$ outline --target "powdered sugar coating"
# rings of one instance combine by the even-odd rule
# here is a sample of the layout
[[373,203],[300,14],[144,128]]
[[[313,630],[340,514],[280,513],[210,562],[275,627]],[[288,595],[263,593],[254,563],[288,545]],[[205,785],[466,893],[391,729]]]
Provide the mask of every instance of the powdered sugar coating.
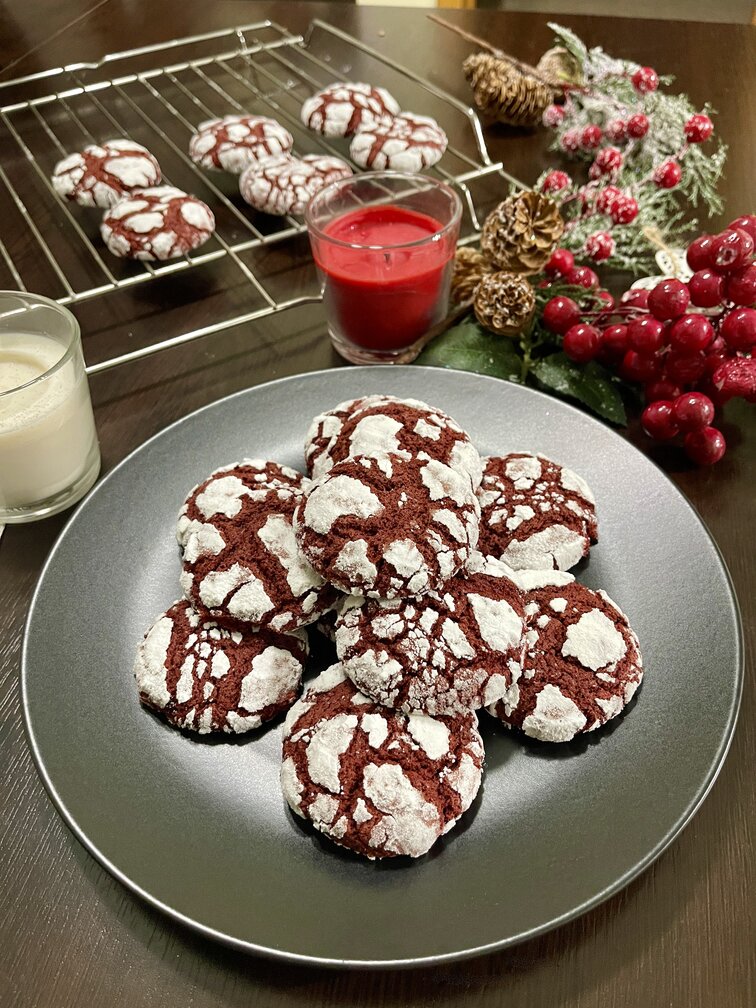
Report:
[[448,142],[446,135],[434,119],[413,113],[403,112],[386,124],[368,128],[361,128],[353,138],[350,147],[350,156],[360,167],[370,170],[391,170],[418,173],[437,163],[445,152]]
[[208,206],[197,198],[169,185],[151,188],[139,189],[119,201],[104,215],[100,230],[102,238],[110,252],[118,257],[142,260],[167,260],[181,256],[205,243],[215,231],[215,219]]
[[368,84],[340,82],[330,85],[306,100],[303,104],[300,115],[304,125],[328,137],[348,137],[360,130],[390,123],[393,117],[399,114],[400,106],[386,89]]
[[284,154],[277,157],[267,159],[246,169],[240,177],[239,185],[242,198],[258,211],[278,216],[289,214],[301,215],[311,198],[321,189],[332,182],[352,175],[352,170],[347,163],[338,158],[324,155],[306,155],[301,159],[288,154]]
[[[468,477],[433,459],[405,458],[393,453],[374,457],[362,456],[344,459],[311,485],[298,507],[294,518],[298,541],[305,555],[324,578],[344,592],[388,599],[422,594],[440,587],[466,563],[477,541],[478,505]],[[450,511],[456,520],[452,524],[446,519]]]
[[585,481],[575,473],[541,455],[514,453],[501,457],[486,458],[482,482],[478,494],[481,507],[481,530],[479,548],[484,554],[500,558],[514,569],[571,568],[589,553],[590,544],[598,539],[594,496]]
[[183,599],[176,603],[153,624],[138,647],[134,671],[141,702],[159,712],[171,725],[203,734],[214,732],[241,733],[254,729],[290,707],[299,692],[302,671],[308,652],[306,632],[302,631],[286,634],[268,630],[239,632],[223,629],[213,622],[204,621]]
[[249,165],[255,165],[266,158],[288,153],[294,144],[290,133],[276,120],[261,115],[228,115],[201,123],[190,140],[189,153],[193,161],[205,169],[223,170],[240,175]]
[[525,642],[525,613],[520,591],[510,578],[511,572],[504,564],[476,553],[466,571],[447,582],[441,592],[433,592],[419,598],[368,601],[344,609],[336,623],[336,648],[345,672],[363,693],[388,707],[437,715],[455,714],[491,704],[504,697],[519,678]]
[[425,854],[440,836],[449,830],[471,804],[480,786],[484,753],[474,713],[451,718],[433,718],[420,714],[406,715],[375,704],[357,691],[338,664],[325,671],[290,710],[285,723],[281,780],[283,794],[291,809],[337,843],[371,859],[406,855],[417,858]]
[[521,728],[530,737],[553,742],[569,741],[577,734],[595,729],[620,713],[636,692],[643,675],[643,665],[637,638],[629,625],[627,618],[603,591],[594,591],[558,572],[548,572],[549,579],[537,580],[524,596],[529,617],[528,648],[524,657],[522,675],[508,695],[488,710],[509,726]]
[[416,457],[437,459],[453,469],[467,474],[475,488],[480,485],[483,461],[464,430],[446,413],[419,400],[377,395],[344,402],[313,419],[306,437],[305,454],[308,472],[315,478],[322,476],[337,462],[356,455],[378,456],[393,453],[407,459]]
[[144,146],[127,139],[113,139],[98,145],[89,145],[80,152],[69,155],[56,164],[51,181],[56,192],[61,196],[82,206],[107,208],[116,204],[122,197],[135,189],[156,186],[161,182],[161,172],[157,160]]
[[178,536],[184,547],[181,585],[185,595],[202,614],[228,627],[269,626],[276,631],[290,630],[314,622],[332,605],[338,594],[310,565],[297,544],[292,523],[293,513],[303,493],[304,478],[293,471],[254,459],[243,464],[217,471],[192,491],[179,517]]

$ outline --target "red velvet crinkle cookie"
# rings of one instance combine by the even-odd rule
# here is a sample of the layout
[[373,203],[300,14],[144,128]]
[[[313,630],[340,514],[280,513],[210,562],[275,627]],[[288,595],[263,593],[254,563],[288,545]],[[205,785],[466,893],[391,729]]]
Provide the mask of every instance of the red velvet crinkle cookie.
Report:
[[347,137],[363,129],[389,123],[400,111],[400,106],[387,90],[364,83],[348,83],[343,82],[330,85],[306,100],[301,108],[301,121],[308,127],[328,137]]
[[539,455],[518,452],[484,459],[483,479],[478,494],[481,507],[480,552],[501,559],[514,569],[569,569],[587,555],[591,544],[599,540],[593,493],[585,481],[573,471]]
[[322,577],[346,593],[388,598],[422,594],[440,587],[466,563],[476,544],[479,508],[468,477],[434,459],[406,458],[393,454],[373,457],[359,456],[341,461],[307,490],[295,514],[296,536],[305,555]]
[[553,742],[569,741],[577,734],[594,730],[619,714],[635,694],[643,675],[642,659],[637,638],[623,613],[603,591],[594,591],[577,582],[567,573],[555,571],[520,571],[514,575],[524,593],[529,626],[522,675],[507,696],[488,710],[510,727],[516,727],[533,738]]
[[51,182],[56,192],[61,196],[82,206],[107,208],[112,206],[134,189],[158,185],[161,180],[161,172],[157,160],[146,148],[128,139],[113,139],[105,142],[101,145],[89,145],[80,152],[69,155],[56,164]]
[[370,396],[341,403],[333,409],[314,418],[306,436],[305,454],[308,471],[314,478],[320,477],[336,463],[357,455],[371,456],[390,452],[406,459],[414,457],[437,459],[456,471],[466,473],[476,488],[480,485],[483,462],[466,432],[446,413],[419,400],[382,396]]
[[520,591],[510,577],[514,573],[501,562],[475,554],[465,572],[448,581],[440,593],[432,592],[420,598],[365,601],[361,607],[351,607],[338,617],[336,633],[337,654],[347,675],[357,687],[374,701],[409,712],[417,710],[433,715],[448,715],[473,710],[503,699],[520,676],[525,639],[524,609]]
[[420,172],[437,163],[445,152],[448,142],[446,135],[435,120],[429,117],[404,112],[386,124],[361,129],[353,138],[350,147],[350,157],[362,168],[376,171],[391,170],[412,173]]
[[215,231],[215,219],[209,207],[197,198],[169,185],[135,191],[121,200],[105,213],[100,229],[102,238],[110,252],[119,257],[143,260],[167,260],[181,256],[205,243]]
[[287,214],[302,215],[310,199],[321,189],[332,182],[352,175],[352,170],[347,163],[338,158],[324,155],[305,155],[302,159],[286,154],[272,158],[246,169],[240,178],[240,192],[244,200],[258,211],[280,217]]
[[285,722],[281,776],[282,792],[292,810],[340,845],[371,859],[399,856],[419,857],[426,853],[440,836],[449,831],[473,801],[481,783],[484,752],[475,714],[460,715],[454,718],[434,718],[418,713],[407,715],[373,703],[355,689],[338,664],[320,674],[290,711]]
[[342,615],[351,609],[362,605],[365,601],[364,597],[359,595],[348,595],[340,593],[339,597],[329,610],[318,620],[315,626],[318,631],[331,642],[335,644],[336,638],[337,623]]
[[[243,628],[247,625],[266,626],[279,631],[288,631],[314,622],[330,607],[338,594],[311,566],[298,547],[292,524],[293,513],[303,492],[293,486],[279,486],[270,489],[246,490],[237,497],[230,495],[228,507],[221,501],[216,510],[203,521],[195,509],[187,510],[187,517],[196,523],[185,538],[181,586],[185,596],[205,617],[232,628]],[[203,497],[201,492],[195,499],[199,511],[202,507]],[[210,486],[211,494],[218,488]]]
[[297,697],[308,650],[306,632],[283,633],[266,630],[230,631],[204,619],[184,600],[176,603],[157,619],[138,648],[134,671],[142,703],[158,712],[172,725],[203,734],[214,732],[241,733],[254,729],[289,708]]
[[204,524],[219,515],[234,519],[241,511],[243,498],[255,491],[290,487],[301,491],[309,482],[300,472],[272,461],[261,459],[244,459],[239,462],[216,469],[210,476],[191,490],[179,514],[176,534],[179,545],[184,548],[191,532],[201,529]]
[[228,115],[201,123],[190,140],[189,153],[193,161],[202,167],[213,170],[222,170],[239,175],[249,166],[258,164],[262,159],[290,152],[293,145],[293,139],[290,133],[276,120],[261,115]]

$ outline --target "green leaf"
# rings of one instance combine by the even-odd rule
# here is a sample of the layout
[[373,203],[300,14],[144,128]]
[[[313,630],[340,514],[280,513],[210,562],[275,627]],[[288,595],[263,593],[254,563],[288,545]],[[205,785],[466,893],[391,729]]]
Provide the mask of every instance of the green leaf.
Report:
[[506,337],[498,336],[483,328],[473,319],[469,317],[434,339],[416,359],[417,364],[464,370],[514,381],[520,381],[522,360],[517,351],[516,344]]
[[562,396],[577,400],[599,416],[619,426],[624,426],[627,422],[624,406],[617,386],[611,379],[610,373],[594,361],[581,365],[572,361],[563,353],[559,352],[543,358],[534,363],[531,371],[540,386],[547,390],[555,392]]

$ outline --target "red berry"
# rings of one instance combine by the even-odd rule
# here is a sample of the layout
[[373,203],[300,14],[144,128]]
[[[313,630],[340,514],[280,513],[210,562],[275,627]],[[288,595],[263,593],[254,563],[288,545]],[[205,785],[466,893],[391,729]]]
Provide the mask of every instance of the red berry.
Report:
[[603,289],[596,292],[597,298],[604,304],[601,308],[602,313],[610,312],[616,307],[616,302],[613,296],[606,290]]
[[630,117],[627,122],[627,132],[628,136],[637,139],[643,138],[647,134],[649,127],[649,120],[644,114],[639,113]]
[[689,431],[699,429],[708,426],[714,418],[715,412],[714,406],[710,398],[698,391],[684,392],[675,399],[673,406],[673,416],[679,428],[683,431]]
[[557,192],[571,185],[571,180],[568,174],[562,171],[555,170],[549,172],[542,181],[541,188],[544,193]]
[[599,151],[596,156],[594,163],[602,174],[607,174],[618,170],[621,168],[623,161],[622,153],[615,147],[606,147]]
[[723,299],[725,286],[724,278],[710,268],[706,267],[695,272],[688,282],[688,288],[692,304],[698,307],[710,308],[720,305]]
[[631,349],[626,352],[622,360],[621,369],[622,376],[627,380],[645,384],[656,379],[658,375],[658,361],[653,357],[644,356]]
[[731,350],[749,353],[756,344],[756,309],[745,307],[730,310],[722,321],[719,332]]
[[684,127],[684,133],[686,140],[690,143],[700,143],[706,141],[711,135],[713,131],[713,124],[710,118],[704,114],[695,114],[688,119]]
[[563,342],[563,348],[566,355],[574,361],[582,363],[594,359],[599,349],[601,341],[601,335],[598,329],[590,325],[581,323],[570,327],[564,335]]
[[754,240],[748,232],[738,229],[724,231],[716,236],[712,244],[711,255],[711,265],[716,269],[722,272],[730,272],[735,271],[749,264],[754,250]]
[[566,113],[563,107],[551,103],[544,111],[542,118],[543,123],[546,127],[553,128],[558,126],[564,118]]
[[580,321],[581,314],[577,304],[570,298],[560,295],[551,299],[545,304],[542,315],[542,320],[545,327],[553,333],[563,334],[572,326]]
[[728,226],[729,230],[739,229],[748,232],[756,243],[756,215],[752,214],[742,216],[731,222]]
[[646,385],[644,390],[646,402],[648,403],[655,402],[659,400],[675,400],[682,392],[680,386],[674,384],[667,379],[660,379]]
[[627,331],[627,326],[623,324],[614,324],[604,329],[601,336],[602,349],[606,351],[607,355],[612,358],[617,359],[623,357],[628,348]]
[[660,188],[671,189],[678,185],[682,177],[682,170],[679,164],[672,159],[668,159],[656,168],[653,173],[653,180]]
[[615,186],[610,185],[602,189],[597,193],[596,202],[596,208],[599,213],[610,213],[618,198],[624,197],[622,191]]
[[737,305],[750,306],[756,304],[756,264],[751,264],[727,276],[725,289],[727,299]]
[[658,88],[659,82],[658,76],[654,69],[650,67],[641,67],[632,74],[631,79],[633,85],[636,91],[641,94],[646,94],[654,91]]
[[607,232],[597,232],[587,237],[585,244],[585,253],[596,262],[600,262],[610,258],[614,251],[615,247],[615,243],[613,237]]
[[574,266],[574,254],[565,248],[557,248],[552,254],[545,267],[545,272],[551,275],[564,275],[570,272]]
[[625,196],[620,196],[614,203],[610,211],[610,215],[615,224],[627,224],[632,222],[638,215],[639,209],[637,202],[633,197]]
[[684,447],[687,454],[692,461],[699,465],[712,465],[722,458],[726,450],[725,438],[719,430],[708,426],[701,429],[689,432],[684,438]]
[[683,385],[694,383],[700,379],[705,372],[705,358],[702,353],[692,354],[688,353],[670,352],[665,356],[664,367],[665,377],[678,384]]
[[649,356],[661,348],[664,342],[664,327],[663,323],[649,316],[632,320],[627,327],[627,334],[628,344],[632,349],[645,356]]
[[756,359],[748,357],[726,359],[713,374],[713,382],[714,386],[729,397],[737,396],[745,398],[750,402],[756,401]]
[[723,408],[732,397],[730,394],[719,389],[713,384],[711,377],[704,377],[697,385],[697,390],[702,392],[710,398],[717,410]]
[[641,415],[641,424],[645,432],[652,438],[659,441],[668,440],[676,436],[679,430],[673,414],[673,403],[667,400],[657,400],[646,406]]
[[659,283],[650,291],[648,301],[648,309],[655,318],[663,321],[681,316],[686,310],[690,302],[690,296],[686,285],[677,279],[665,279]]
[[623,293],[620,299],[620,304],[633,308],[646,309],[648,305],[649,290],[642,288],[633,288]]
[[599,147],[601,140],[603,134],[601,128],[596,125],[588,125],[581,130],[580,137],[580,146],[585,150],[596,149]]
[[627,123],[619,118],[608,122],[604,129],[605,135],[612,141],[617,142],[626,139],[627,131]]
[[686,257],[689,267],[694,271],[698,271],[711,266],[711,251],[715,236],[707,234],[703,234],[689,245],[687,250]]
[[574,128],[569,129],[563,134],[560,142],[563,149],[569,152],[575,152],[579,150],[581,146],[581,129],[572,127]]
[[593,270],[586,266],[576,266],[565,277],[566,283],[590,289],[598,288],[599,284],[599,279],[597,275]]
[[684,353],[695,353],[707,349],[714,339],[715,335],[713,327],[709,320],[704,316],[699,314],[687,314],[676,319],[669,328],[668,341],[672,349]]

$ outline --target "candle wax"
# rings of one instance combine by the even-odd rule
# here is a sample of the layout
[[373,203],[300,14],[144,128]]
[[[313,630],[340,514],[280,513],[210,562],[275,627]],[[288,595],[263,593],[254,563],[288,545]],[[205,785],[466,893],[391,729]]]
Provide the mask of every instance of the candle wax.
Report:
[[324,301],[330,324],[347,340],[365,348],[391,350],[410,346],[444,315],[446,308],[445,297],[455,246],[453,237],[441,235],[444,226],[433,217],[395,205],[368,207],[349,212],[331,221],[323,231],[332,241],[314,242],[315,260],[324,276]]

